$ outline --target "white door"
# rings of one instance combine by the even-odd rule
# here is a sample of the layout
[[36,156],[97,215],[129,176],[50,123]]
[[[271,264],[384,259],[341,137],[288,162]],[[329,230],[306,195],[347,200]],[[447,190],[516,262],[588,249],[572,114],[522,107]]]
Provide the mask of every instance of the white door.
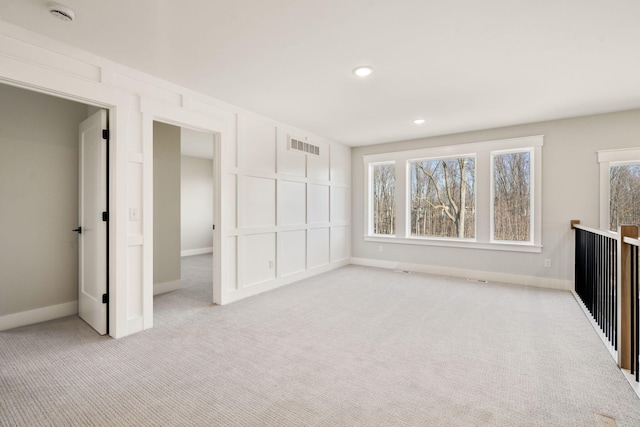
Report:
[[107,203],[107,140],[103,139],[103,130],[107,129],[107,111],[101,110],[80,124],[79,131],[79,227],[77,231],[79,236],[79,316],[102,335],[107,334],[107,220]]

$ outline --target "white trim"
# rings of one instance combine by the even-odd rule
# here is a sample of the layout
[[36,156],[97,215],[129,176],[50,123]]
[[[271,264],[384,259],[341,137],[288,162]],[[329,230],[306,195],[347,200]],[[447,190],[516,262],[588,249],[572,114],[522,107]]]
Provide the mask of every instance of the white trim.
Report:
[[73,315],[78,313],[78,300],[70,302],[59,304],[11,314],[0,317],[0,331],[11,329],[51,320],[66,316]]
[[[393,165],[394,167],[394,190],[396,198],[395,199],[396,207],[400,203],[402,203],[398,193],[398,164],[402,167],[403,163],[398,163],[394,160],[375,163],[370,163],[365,166],[365,196],[364,198],[365,206],[364,210],[365,214],[365,219],[364,223],[365,229],[365,235],[378,236],[373,234],[373,190],[371,183],[373,180],[373,169],[378,166]],[[396,214],[396,224],[394,224],[394,229],[398,232],[398,223],[399,219]]]
[[[619,367],[619,355],[602,330],[575,291],[571,291],[576,301],[590,323],[603,344]],[[631,387],[640,399],[640,384],[635,381],[635,375],[632,375],[628,369],[619,368]]]
[[640,147],[633,148],[616,149],[608,150],[597,150],[597,159],[598,163],[617,162],[621,162],[636,161],[640,160]]
[[174,291],[182,289],[184,287],[184,283],[183,279],[172,281],[153,284],[153,296],[154,296]]
[[350,258],[351,264],[387,269],[407,271],[430,274],[441,275],[460,278],[518,285],[553,289],[569,291],[573,289],[574,285],[572,280],[567,280],[502,273],[446,267],[422,264],[415,264],[383,260],[379,260],[362,258]]
[[[421,149],[369,155],[362,155],[364,167],[364,241],[382,241],[376,239],[391,239],[394,243],[405,244],[460,247],[509,251],[541,253],[542,244],[542,147],[545,143],[543,134],[523,137],[456,145],[432,147]],[[409,166],[410,162],[450,158],[473,157],[475,161],[475,237],[471,239],[446,239],[423,236],[416,237],[410,236],[410,202],[408,193],[411,187]],[[530,177],[531,209],[530,240],[525,242],[497,241],[493,240],[493,155],[512,152],[530,152]],[[372,174],[373,167],[383,164],[394,164],[396,177],[396,222],[394,235],[373,235]]]
[[[0,83],[14,86],[20,88],[103,108],[109,110],[110,148],[111,163],[109,172],[110,180],[110,230],[109,235],[110,259],[109,272],[110,276],[109,335],[115,338],[125,336],[138,331],[129,329],[127,325],[127,291],[128,287],[126,249],[127,245],[126,226],[127,222],[120,206],[126,206],[127,191],[126,170],[127,137],[128,125],[126,117],[129,112],[135,109],[135,96],[116,88],[106,86],[98,82],[86,80],[61,71],[25,61],[24,59],[0,56]],[[17,45],[24,45],[22,40],[11,40]],[[0,23],[0,31],[4,25]]]
[[571,292],[579,306],[603,343],[616,363],[618,362],[618,353],[603,332],[601,328],[594,319],[594,318],[591,314],[578,295],[573,289]]
[[[242,283],[244,268],[240,267],[244,239],[237,239],[236,254],[228,254],[221,250],[227,238],[244,234],[242,216],[243,173],[253,173],[241,167],[244,147],[237,136],[243,132],[242,121],[250,117],[273,124],[277,128],[276,138],[281,129],[294,135],[304,135],[321,147],[322,156],[329,166],[328,179],[302,177],[301,182],[329,185],[349,189],[351,161],[338,162],[345,167],[344,182],[334,182],[331,154],[334,142],[318,136],[139,71],[124,66],[4,22],[0,20],[0,83],[6,84],[109,109],[111,161],[110,187],[113,192],[110,201],[110,280],[109,329],[111,337],[118,338],[153,327],[153,196],[152,122],[158,121],[215,134],[215,191],[218,196],[214,211],[216,229],[213,233],[213,301],[222,304],[238,298],[237,283]],[[140,222],[129,221],[129,208],[140,208]],[[235,204],[235,220],[231,221],[226,216],[227,204]],[[226,184],[228,180],[235,180],[235,198],[225,197],[232,191]],[[350,148],[336,143],[344,154],[350,159]],[[321,225],[309,223],[304,229],[310,229]],[[286,176],[276,172],[274,179]],[[344,225],[331,222],[330,227]],[[345,225],[351,221],[348,215]],[[314,272],[323,272],[319,267]]]
[[[213,246],[215,255],[213,259],[213,303],[221,305],[225,303],[225,288],[223,290],[221,236],[226,230],[225,224],[221,222],[224,199],[222,197],[223,180],[226,176],[226,170],[222,162],[222,147],[230,142],[233,124],[229,121],[233,114],[206,115],[199,112],[187,111],[180,107],[162,104],[143,97],[141,101],[142,121],[142,149],[146,167],[142,182],[142,190],[145,201],[144,206],[152,206],[153,184],[153,122],[155,121],[196,130],[214,135],[214,196],[214,214],[213,223],[219,225],[213,233]],[[143,282],[142,286],[143,304],[143,328],[147,329],[153,327],[153,297],[155,288],[153,284],[153,209],[148,209],[143,214],[143,223],[148,224],[143,233],[146,248],[143,252]]]
[[471,239],[413,237],[402,238],[393,236],[374,235],[370,236],[364,236],[364,241],[384,243],[447,247],[453,247],[473,249],[480,249],[502,251],[542,253],[542,245],[537,245],[526,242],[497,241],[486,243]]
[[519,148],[542,147],[544,135],[529,136],[497,140],[431,147],[412,150],[391,152],[367,155],[363,155],[363,164],[376,163],[390,163],[394,161],[403,161],[431,159],[457,157],[484,151],[514,150]]
[[603,230],[609,230],[610,216],[610,179],[609,172],[610,164],[607,162],[603,162],[599,164],[599,228]]
[[213,253],[213,247],[205,247],[207,248],[190,249],[181,251],[181,257],[184,257],[198,255],[202,254]]
[[599,227],[603,230],[609,230],[610,218],[610,169],[611,165],[637,164],[640,163],[640,147],[629,148],[606,150],[600,150],[596,151],[600,171],[599,182]]
[[636,382],[635,377],[635,375],[632,375],[628,369],[621,369],[621,371],[632,388],[638,397],[639,399],[640,397],[640,383]]
[[225,304],[230,303],[252,296],[262,293],[323,273],[351,264],[351,259],[345,257],[345,259],[315,267],[311,267],[306,270],[278,277],[274,279],[254,284],[247,287],[243,287],[233,292],[230,292],[225,299]]
[[[532,245],[536,242],[535,235],[538,227],[536,227],[536,218],[539,213],[535,202],[540,199],[536,195],[535,190],[537,189],[536,180],[536,170],[535,147],[529,147],[510,150],[493,151],[489,153],[490,157],[490,206],[489,239],[490,243],[494,243],[527,244]],[[495,198],[495,164],[494,160],[496,156],[517,153],[529,153],[529,173],[530,197],[529,201],[530,225],[529,240],[525,241],[509,241],[495,240],[495,208],[494,204]]]

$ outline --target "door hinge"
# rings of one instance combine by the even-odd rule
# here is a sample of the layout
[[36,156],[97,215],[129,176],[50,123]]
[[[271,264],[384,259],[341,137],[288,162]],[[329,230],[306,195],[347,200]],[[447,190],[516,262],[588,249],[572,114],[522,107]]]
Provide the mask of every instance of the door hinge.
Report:
[[104,304],[108,303],[108,294],[104,293],[102,296],[102,303]]
[[102,212],[102,221],[106,221],[105,222],[109,220],[108,216],[108,212]]
[[102,137],[103,139],[108,141],[110,136],[110,134],[109,129],[106,129],[102,130]]
[[213,230],[215,230],[215,223],[213,226]]

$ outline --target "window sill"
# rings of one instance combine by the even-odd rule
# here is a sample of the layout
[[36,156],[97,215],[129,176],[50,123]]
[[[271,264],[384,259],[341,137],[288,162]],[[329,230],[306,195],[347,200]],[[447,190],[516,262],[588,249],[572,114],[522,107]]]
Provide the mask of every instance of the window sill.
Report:
[[504,251],[517,252],[538,253],[542,253],[542,245],[537,245],[528,243],[496,242],[478,242],[474,240],[458,240],[438,238],[404,238],[392,236],[384,236],[376,235],[374,236],[364,236],[364,241],[371,242],[416,245],[429,246],[448,247],[474,249]]

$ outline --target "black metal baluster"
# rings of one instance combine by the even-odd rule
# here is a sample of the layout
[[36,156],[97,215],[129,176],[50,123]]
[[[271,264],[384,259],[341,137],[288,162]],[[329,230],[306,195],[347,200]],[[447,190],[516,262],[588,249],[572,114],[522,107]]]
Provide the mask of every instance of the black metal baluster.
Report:
[[587,280],[589,284],[589,297],[588,295],[589,303],[589,313],[591,313],[591,316],[594,317],[593,308],[593,264],[592,260],[593,256],[592,257],[593,243],[593,236],[589,233],[588,239],[587,258],[587,265],[589,266]]
[[594,234],[596,243],[594,255],[595,267],[595,316],[596,322],[601,328],[602,322],[600,308],[600,277],[601,273],[600,250],[600,245],[602,240],[601,236],[595,235]]
[[634,372],[638,382],[638,373],[639,369],[638,360],[638,332],[639,328],[638,321],[638,314],[639,310],[638,303],[638,249],[635,245],[631,245],[630,250],[630,302],[631,306],[630,315],[630,319],[631,357],[630,372],[633,376]]
[[602,299],[603,317],[603,328],[606,337],[608,334],[609,319],[608,312],[608,274],[609,268],[608,255],[609,239],[605,237],[603,239],[603,255],[602,253],[603,267]]
[[612,270],[611,279],[611,306],[612,314],[611,318],[612,324],[612,334],[611,341],[614,345],[615,348],[617,343],[616,337],[617,331],[617,241],[613,240],[612,242],[611,259]]
[[602,331],[604,331],[603,324],[604,326],[604,317],[603,319],[604,312],[602,308],[603,292],[602,290],[603,286],[603,269],[604,265],[603,252],[602,248],[604,241],[604,237],[599,235],[597,237],[598,242],[598,246],[597,255],[596,254],[598,272],[597,277],[597,290],[598,312],[598,323]]
[[631,363],[629,368],[632,375],[635,373],[636,366],[636,362],[634,362],[635,346],[635,312],[634,314],[635,306],[634,299],[636,299],[634,281],[634,263],[634,251],[632,246],[630,249],[630,269],[628,272],[630,276],[630,299],[629,303],[630,307],[629,315],[630,331],[630,359]]
[[590,279],[591,283],[591,297],[592,315],[595,319],[597,316],[597,270],[596,257],[597,237],[593,234],[590,239],[591,241],[590,255],[591,261],[591,275]]
[[[617,239],[576,228],[575,243],[575,291],[591,315],[611,344],[617,349]],[[640,354],[640,342],[639,344],[639,356]]]
[[615,315],[615,311],[614,311],[616,302],[614,297],[615,293],[615,285],[616,281],[615,272],[615,264],[617,261],[615,257],[615,247],[616,243],[610,238],[609,257],[609,261],[610,269],[608,281],[609,309],[609,341],[613,342],[614,333]]
[[639,263],[638,256],[640,251],[637,246],[633,246],[632,257],[632,262],[634,263],[633,270],[634,275],[632,283],[632,286],[635,291],[635,299],[634,297],[635,305],[635,356],[632,363],[636,366],[635,378],[636,382],[640,382],[640,309],[638,299],[640,298],[639,281]]

